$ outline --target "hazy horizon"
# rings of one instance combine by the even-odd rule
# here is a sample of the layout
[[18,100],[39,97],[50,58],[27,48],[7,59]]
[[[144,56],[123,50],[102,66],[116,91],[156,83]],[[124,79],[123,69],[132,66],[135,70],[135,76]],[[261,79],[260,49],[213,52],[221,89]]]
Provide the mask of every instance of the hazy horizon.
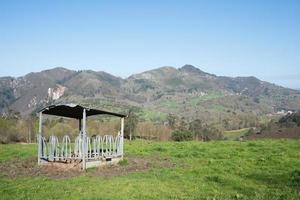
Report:
[[69,69],[78,70],[90,69],[96,71],[104,71],[117,76],[123,77],[164,66],[173,66],[178,68],[186,64],[191,64],[206,72],[222,76],[254,76],[262,80],[295,89],[300,89],[300,28],[298,24],[300,17],[300,1],[287,1],[191,1],[178,2],[168,1],[153,1],[149,2],[131,1],[114,2],[110,1],[89,1],[84,3],[79,1],[44,1],[40,2],[32,1],[9,1],[0,3],[0,76],[22,76],[28,73],[40,71],[56,67],[64,67]]

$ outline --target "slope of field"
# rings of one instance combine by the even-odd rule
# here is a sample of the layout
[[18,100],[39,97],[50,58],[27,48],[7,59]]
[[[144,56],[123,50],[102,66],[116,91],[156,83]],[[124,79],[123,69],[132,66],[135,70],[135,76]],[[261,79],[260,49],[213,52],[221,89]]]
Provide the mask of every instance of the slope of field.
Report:
[[[16,144],[12,145],[0,145],[0,193],[1,199],[252,199],[300,199],[300,140],[266,140],[239,142],[235,141],[220,141],[203,143],[194,141],[190,142],[157,142],[138,140],[131,142],[126,141],[126,160],[122,162],[120,166],[102,169],[92,169],[85,173],[74,173],[70,176],[57,176],[58,172],[53,171],[45,174],[42,169],[36,166],[36,146]],[[29,167],[25,163],[30,163]]]
[[228,131],[224,131],[223,135],[225,135],[223,136],[229,140],[234,140],[238,139],[242,136],[243,136],[248,132],[250,128],[242,128],[244,129],[232,130]]

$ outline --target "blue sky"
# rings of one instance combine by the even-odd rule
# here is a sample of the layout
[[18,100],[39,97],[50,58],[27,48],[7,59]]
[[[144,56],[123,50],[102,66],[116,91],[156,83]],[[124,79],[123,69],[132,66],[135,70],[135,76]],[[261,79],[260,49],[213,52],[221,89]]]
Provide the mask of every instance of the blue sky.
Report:
[[238,76],[248,76],[252,75],[268,81],[293,88],[300,88],[300,1],[254,0],[184,1],[87,1],[6,1],[0,0],[0,76],[20,76],[32,71],[38,71],[59,66],[71,69],[90,69],[98,71],[105,71],[122,77],[126,77],[132,74],[163,66],[169,66],[180,67],[185,64],[191,64],[203,70],[217,75]]

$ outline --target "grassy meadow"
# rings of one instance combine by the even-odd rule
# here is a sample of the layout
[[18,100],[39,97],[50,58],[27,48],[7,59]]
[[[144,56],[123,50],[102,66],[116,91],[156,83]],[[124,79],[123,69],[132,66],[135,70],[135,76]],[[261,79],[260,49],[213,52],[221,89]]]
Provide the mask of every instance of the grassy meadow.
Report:
[[[278,140],[240,141],[186,142],[159,142],[140,140],[130,141],[125,142],[125,160],[120,165],[130,165],[131,159],[148,160],[147,167],[142,170],[137,169],[126,173],[109,176],[101,176],[101,169],[90,169],[85,173],[80,173],[76,176],[61,178],[40,175],[36,176],[27,174],[13,177],[8,176],[5,167],[6,163],[15,161],[20,162],[27,159],[31,159],[36,156],[36,145],[14,144],[0,145],[0,166],[2,170],[0,174],[0,199],[252,199],[300,199],[300,140]],[[160,165],[159,160],[167,160],[171,165]]]
[[224,131],[223,135],[229,140],[236,140],[240,138],[240,137],[245,135],[249,130],[251,128],[245,128],[241,129],[227,131]]

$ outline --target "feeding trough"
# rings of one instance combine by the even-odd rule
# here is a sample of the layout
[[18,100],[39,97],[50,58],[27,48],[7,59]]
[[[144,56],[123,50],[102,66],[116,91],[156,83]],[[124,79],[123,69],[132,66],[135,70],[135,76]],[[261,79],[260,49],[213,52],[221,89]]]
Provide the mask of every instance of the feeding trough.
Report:
[[[53,105],[46,107],[39,111],[39,122],[38,145],[38,165],[44,165],[56,163],[79,163],[82,169],[84,170],[90,167],[94,167],[103,165],[116,163],[123,158],[124,130],[124,121],[125,115],[91,108],[73,104],[61,104],[57,105]],[[43,114],[77,119],[79,122],[79,134],[73,142],[67,134],[59,141],[58,137],[54,135],[51,135],[48,140],[43,134],[42,128],[43,122]],[[94,115],[109,115],[121,118],[121,128],[115,137],[112,135],[103,135],[105,136],[98,135],[91,137],[88,136],[86,130],[86,121],[88,117]]]

